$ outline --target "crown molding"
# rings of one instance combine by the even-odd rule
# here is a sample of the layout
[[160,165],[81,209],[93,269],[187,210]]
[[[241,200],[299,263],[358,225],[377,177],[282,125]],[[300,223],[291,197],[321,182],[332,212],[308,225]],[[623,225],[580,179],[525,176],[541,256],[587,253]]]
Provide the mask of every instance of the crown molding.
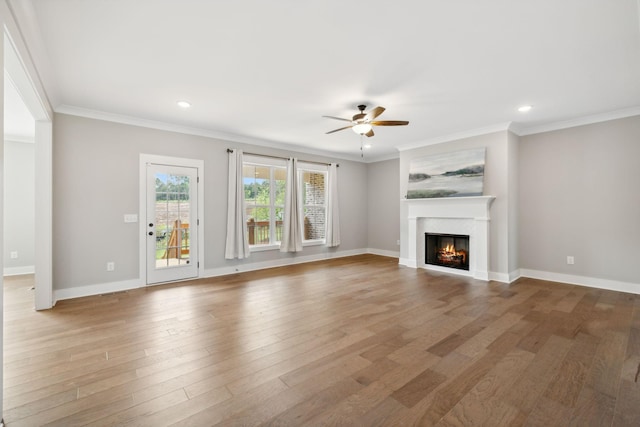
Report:
[[532,126],[516,126],[517,131],[516,134],[520,136],[530,135],[569,128],[597,123],[640,115],[640,106],[609,112],[586,116],[568,120]]
[[314,149],[310,149],[300,146],[228,133],[199,128],[184,126],[171,123],[151,120],[130,116],[62,104],[54,109],[57,113],[93,119],[153,129],[216,139],[232,143],[238,143],[254,145],[258,146],[326,157],[336,159],[352,161],[364,163],[364,160],[356,156],[342,155],[338,153]]
[[494,133],[496,132],[512,130],[512,122],[505,122],[507,123],[502,123],[460,132],[450,134],[428,139],[423,141],[401,145],[396,148],[400,152],[423,147],[448,142]]

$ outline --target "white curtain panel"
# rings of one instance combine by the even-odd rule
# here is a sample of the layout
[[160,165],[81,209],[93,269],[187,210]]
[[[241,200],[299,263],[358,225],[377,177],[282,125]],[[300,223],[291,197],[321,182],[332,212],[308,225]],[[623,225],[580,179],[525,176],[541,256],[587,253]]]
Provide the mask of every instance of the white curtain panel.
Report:
[[299,198],[299,188],[297,176],[297,159],[293,158],[289,158],[287,162],[287,172],[285,196],[285,208],[283,222],[283,233],[280,248],[280,252],[297,252],[302,251],[302,211]]
[[247,223],[244,199],[243,170],[243,154],[242,150],[235,149],[229,155],[228,201],[227,228],[225,259],[232,259],[237,258],[239,259],[248,258],[250,254],[248,236],[246,226]]
[[338,189],[337,164],[333,163],[329,166],[328,175],[329,186],[327,210],[327,220],[326,243],[327,247],[335,247],[340,245],[340,231],[339,216],[338,193]]

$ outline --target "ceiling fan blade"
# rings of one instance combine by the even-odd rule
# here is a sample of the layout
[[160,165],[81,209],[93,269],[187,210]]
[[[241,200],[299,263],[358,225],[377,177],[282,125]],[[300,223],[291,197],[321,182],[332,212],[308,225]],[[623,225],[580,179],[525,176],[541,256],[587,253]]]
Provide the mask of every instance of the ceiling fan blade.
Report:
[[374,136],[374,133],[372,128],[370,131],[364,134],[365,135],[368,137],[370,137]]
[[407,125],[410,123],[407,121],[395,121],[390,120],[386,121],[374,121],[370,123],[371,125],[378,126],[394,126]]
[[325,133],[328,134],[329,134],[340,131],[342,130],[351,128],[353,126],[345,126],[347,127],[339,128]]
[[327,118],[343,121],[351,122],[353,120],[347,119],[331,116],[323,116],[321,117]]
[[385,111],[385,107],[378,106],[368,112],[364,118],[365,121],[371,121],[377,117]]

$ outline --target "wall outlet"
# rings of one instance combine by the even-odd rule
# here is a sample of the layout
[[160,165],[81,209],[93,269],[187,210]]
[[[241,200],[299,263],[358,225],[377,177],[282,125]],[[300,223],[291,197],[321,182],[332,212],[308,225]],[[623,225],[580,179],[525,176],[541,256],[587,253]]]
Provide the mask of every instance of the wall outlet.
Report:
[[108,262],[106,266],[106,270],[109,271],[114,271],[115,269],[115,263],[113,262]]
[[567,256],[567,264],[569,265],[573,265],[575,264],[575,260],[573,256]]
[[10,259],[18,259],[18,252],[16,251],[11,251],[10,254]]

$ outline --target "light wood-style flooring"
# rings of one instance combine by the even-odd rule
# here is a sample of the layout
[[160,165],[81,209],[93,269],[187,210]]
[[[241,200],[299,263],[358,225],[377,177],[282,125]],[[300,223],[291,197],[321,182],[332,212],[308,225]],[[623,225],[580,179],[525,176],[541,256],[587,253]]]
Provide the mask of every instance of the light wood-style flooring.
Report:
[[4,418],[8,426],[77,425],[198,426],[225,425],[323,426],[442,425],[640,426],[640,296],[523,278],[512,285],[481,281],[401,267],[394,258],[365,255],[59,302],[52,311],[33,312],[32,276],[5,277]]

